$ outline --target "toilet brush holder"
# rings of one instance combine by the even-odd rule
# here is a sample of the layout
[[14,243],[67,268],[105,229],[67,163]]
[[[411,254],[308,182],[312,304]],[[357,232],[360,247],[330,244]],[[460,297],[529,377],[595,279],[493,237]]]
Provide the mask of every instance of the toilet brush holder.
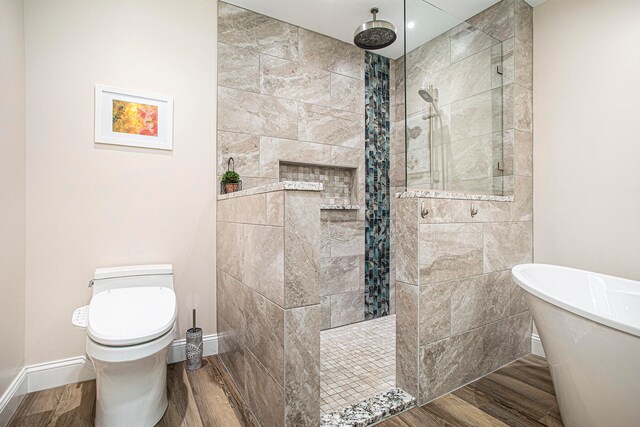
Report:
[[203,332],[201,328],[196,327],[196,317],[195,310],[193,310],[193,328],[188,329],[186,333],[186,348],[187,368],[190,372],[202,368],[203,344]]

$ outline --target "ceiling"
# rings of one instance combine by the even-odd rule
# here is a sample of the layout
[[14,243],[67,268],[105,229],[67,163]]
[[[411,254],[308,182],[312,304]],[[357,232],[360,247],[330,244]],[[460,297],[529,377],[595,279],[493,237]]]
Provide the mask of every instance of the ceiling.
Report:
[[[362,23],[371,20],[370,9],[375,6],[379,8],[377,19],[391,21],[398,29],[398,39],[393,45],[375,52],[388,57],[396,59],[404,54],[403,50],[404,25],[403,0],[224,0],[229,3],[353,44],[353,31]],[[430,4],[420,0],[407,0],[407,9],[408,23],[414,22],[415,26],[407,31],[407,50],[411,50],[494,4],[500,0],[430,0]],[[532,4],[538,4],[545,0],[526,0]]]

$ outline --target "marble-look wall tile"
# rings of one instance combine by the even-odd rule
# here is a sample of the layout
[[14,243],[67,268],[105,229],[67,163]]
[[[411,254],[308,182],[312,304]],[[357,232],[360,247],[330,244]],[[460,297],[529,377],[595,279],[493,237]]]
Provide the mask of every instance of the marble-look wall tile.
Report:
[[478,377],[482,373],[483,341],[483,336],[479,328],[465,333],[447,338],[427,345],[420,348],[420,384],[418,404],[422,404],[451,391],[465,384]]
[[267,220],[267,194],[263,193],[220,201],[217,206],[217,220],[223,222],[231,222],[249,224],[266,224]]
[[354,291],[331,295],[331,327],[333,328],[361,321],[363,321],[365,312],[364,303],[364,290]]
[[243,343],[245,342],[246,320],[243,309],[246,305],[249,294],[248,288],[239,281],[218,268],[216,269],[217,303],[217,316],[222,319],[231,327],[235,337]]
[[255,135],[232,132],[217,131],[217,143],[218,173],[219,178],[227,170],[229,158],[233,156],[235,171],[238,172],[244,181],[247,176],[259,177],[259,161],[260,157],[259,144],[259,137]]
[[308,143],[295,140],[264,137],[260,137],[260,175],[265,177],[278,178],[279,174],[279,162],[309,163],[312,158],[314,164],[329,164],[331,152],[329,146],[321,144]]
[[515,35],[516,39],[528,44],[533,45],[533,8],[523,0],[515,0]]
[[475,179],[481,179],[493,175],[494,164],[492,140],[493,136],[489,133],[481,136],[477,136],[466,139],[453,142],[449,145],[450,161],[453,166],[448,172],[447,181],[453,181]]
[[224,2],[218,2],[218,41],[230,45],[253,48],[262,53],[282,58],[296,60],[298,56],[298,27],[286,23]]
[[237,279],[243,281],[243,270],[244,246],[242,242],[244,235],[243,225],[235,223],[218,222],[216,232],[216,243],[217,267]]
[[285,401],[284,390],[257,359],[250,352],[245,357],[246,381],[246,398],[248,406],[263,426],[282,426],[284,423],[285,407]]
[[284,192],[280,191],[275,192],[266,193],[266,225],[283,226],[284,224]]
[[299,117],[299,140],[304,141],[335,145],[356,148],[362,148],[364,141],[364,121],[361,115],[351,113],[345,114],[341,114],[338,110],[328,109],[320,109],[314,106],[305,105],[299,105],[298,111]]
[[532,133],[518,130],[515,130],[514,145],[513,149],[514,151],[514,174],[521,176],[532,176],[533,168],[533,137]]
[[419,290],[418,286],[410,285],[397,280],[396,285],[396,385],[413,396],[418,396],[418,363],[419,341]]
[[[499,128],[494,125],[494,96],[492,91],[487,91],[477,95],[452,103],[448,109],[442,109],[443,114],[449,114],[450,132],[450,137],[451,141],[455,141],[480,135],[491,134]],[[447,120],[446,115],[442,120]]]
[[363,68],[364,58],[364,51],[352,45],[300,27],[300,62],[305,65],[364,80],[364,72]]
[[450,282],[438,282],[420,286],[419,317],[420,345],[422,346],[445,338],[451,336],[451,324],[452,320],[451,305],[452,287]]
[[268,95],[321,105],[329,106],[331,101],[330,92],[326,89],[331,86],[331,75],[329,72],[309,67],[302,66],[297,62],[274,57],[267,55],[261,55],[260,60],[260,71],[261,93]]
[[259,54],[253,47],[240,47],[224,44],[226,43],[218,43],[218,85],[221,86],[259,93],[260,91],[260,63]]
[[406,75],[407,96],[406,103],[407,114],[412,114],[425,109],[425,102],[418,96],[418,91],[423,85],[423,80],[425,75],[429,75],[445,67],[449,66],[451,62],[450,45],[450,40],[446,32],[413,50],[407,53],[406,58],[406,66],[407,70]]
[[426,284],[432,282],[449,280],[483,273],[483,232],[482,225],[476,224],[421,224],[420,229],[420,284]]
[[495,272],[449,282],[447,286],[451,293],[451,334],[459,334],[516,314],[526,311],[527,307],[521,290],[512,282],[509,271]]
[[484,225],[484,272],[508,270],[514,266],[519,264],[531,262],[532,258],[532,226],[530,222],[514,223],[492,223]]
[[532,322],[530,312],[525,312],[509,317],[487,325],[482,328],[483,342],[483,353],[482,357],[483,363],[483,374],[490,372],[512,361],[523,357],[531,352],[531,332]]
[[261,363],[269,373],[280,385],[284,387],[284,310],[254,291],[249,290],[243,306],[235,307],[242,311],[246,322],[245,345]]
[[502,0],[467,20],[468,23],[495,38],[502,41],[514,36],[515,32],[514,25],[514,0]]
[[285,425],[290,426],[317,426],[320,421],[320,338],[321,316],[319,304],[286,310],[285,317],[285,347],[286,351],[285,366]]
[[515,38],[514,65],[514,82],[526,88],[531,89],[533,88],[533,49],[532,45],[521,41]]
[[340,221],[342,222],[332,221],[330,225],[331,251],[331,257],[358,256],[364,254],[365,248],[364,224],[360,221]]
[[330,146],[331,153],[330,158],[331,164],[339,167],[364,168],[364,153],[360,146],[357,148],[353,147]]
[[298,192],[288,191],[285,195],[285,211],[284,246],[285,258],[284,277],[285,287],[284,291],[286,308],[288,308],[320,303],[319,291],[320,285],[320,194],[316,192]]
[[321,258],[321,270],[320,295],[322,296],[341,293],[351,291],[358,291],[363,285],[360,280],[362,259],[358,254],[354,256],[345,256],[326,258]]
[[533,115],[532,111],[533,107],[533,102],[532,100],[533,96],[531,90],[514,83],[513,90],[514,127],[517,129],[528,132],[532,132],[533,125],[532,121]]
[[529,176],[517,176],[515,180],[514,196],[514,200],[511,204],[511,221],[531,221],[533,217],[533,179]]
[[418,199],[398,199],[396,215],[397,220],[395,229],[396,233],[396,276],[397,280],[414,285],[418,284],[418,240],[419,235],[418,220]]
[[364,94],[364,81],[359,78],[354,78],[334,73],[331,73],[331,88],[330,92],[331,98],[331,107],[336,109],[350,111],[350,112],[363,114],[365,105],[363,100]]
[[331,295],[321,296],[320,312],[321,310],[321,329],[323,330],[331,328]]
[[298,137],[297,103],[294,101],[227,88],[218,87],[218,130],[251,134],[294,139]]
[[[284,307],[284,233],[282,227],[251,225],[244,225],[243,237],[229,244],[238,246],[238,242],[242,242],[246,256],[241,257],[242,263],[242,282],[254,290],[281,307]],[[228,256],[223,246],[220,253],[222,257]],[[251,254],[258,255],[260,256],[251,256]]]
[[472,26],[467,23],[462,23],[449,31],[451,47],[451,61],[455,62],[468,57],[474,54],[489,48],[499,42],[498,40]]
[[231,376],[243,398],[247,400],[246,389],[245,349],[240,339],[237,332],[226,323],[224,319],[218,316],[218,324],[219,347],[218,354],[224,365]]
[[430,74],[426,74],[420,86],[425,87],[432,83],[439,91],[439,105],[443,106],[462,99],[490,90],[492,85],[491,50],[486,49],[454,63],[447,67],[442,68]]

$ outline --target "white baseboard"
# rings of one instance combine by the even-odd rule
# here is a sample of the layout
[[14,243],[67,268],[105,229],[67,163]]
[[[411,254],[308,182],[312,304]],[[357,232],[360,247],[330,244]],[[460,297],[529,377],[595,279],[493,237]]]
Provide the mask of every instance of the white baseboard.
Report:
[[[25,394],[79,382],[95,379],[95,372],[91,362],[85,355],[66,359],[32,365],[23,368],[5,392],[0,398],[0,427],[4,427],[16,411]],[[186,339],[174,340],[169,349],[168,358],[169,364],[186,360]],[[203,336],[203,355],[208,356],[218,354],[218,334]]]
[[[186,339],[180,339],[173,342],[169,350],[168,360],[170,364],[186,360]],[[216,334],[203,336],[203,355],[208,356],[218,354],[218,335]]]
[[546,357],[541,341],[539,336],[535,334],[532,334],[531,341],[531,350],[533,354],[542,357]]
[[27,380],[26,369],[23,368],[9,386],[2,396],[0,396],[0,426],[3,427],[7,425],[19,406],[27,392]]

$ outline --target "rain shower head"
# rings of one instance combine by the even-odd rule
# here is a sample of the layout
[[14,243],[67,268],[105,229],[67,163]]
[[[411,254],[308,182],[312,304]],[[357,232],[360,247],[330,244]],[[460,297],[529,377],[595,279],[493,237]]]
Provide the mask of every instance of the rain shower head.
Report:
[[395,25],[387,21],[376,20],[376,16],[379,11],[375,6],[370,12],[373,14],[373,20],[364,23],[355,30],[354,37],[354,44],[362,49],[371,50],[381,49],[394,43],[397,37]]

